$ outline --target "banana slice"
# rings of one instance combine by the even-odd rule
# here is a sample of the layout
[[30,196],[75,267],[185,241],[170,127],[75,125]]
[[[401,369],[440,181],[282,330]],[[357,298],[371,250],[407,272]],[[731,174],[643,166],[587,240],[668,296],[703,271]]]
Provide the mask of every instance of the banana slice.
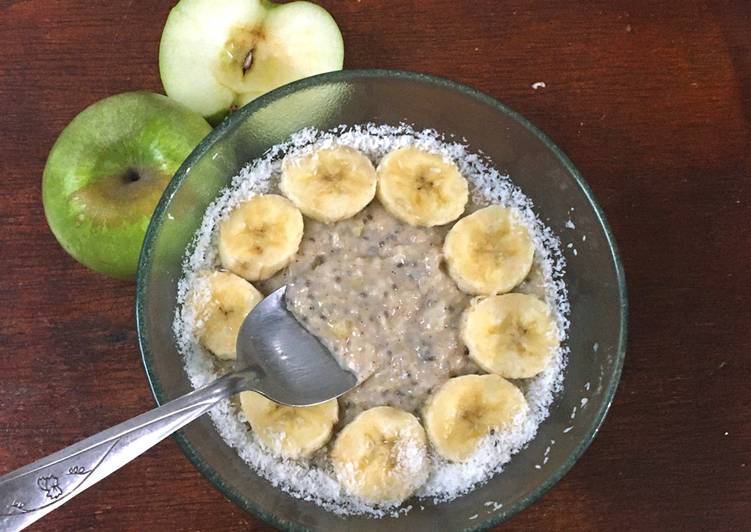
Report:
[[251,427],[263,445],[279,456],[295,459],[305,458],[325,445],[331,436],[334,424],[338,421],[338,404],[336,399],[308,407],[293,407],[278,404],[255,392],[241,392],[240,397],[241,407]]
[[527,403],[521,391],[511,383],[498,375],[468,375],[449,379],[431,397],[425,407],[423,416],[428,437],[435,450],[446,459],[458,462],[466,460],[473,454],[481,440],[492,431],[501,430],[513,422],[516,417],[527,410]]
[[514,210],[497,205],[493,205],[479,210],[458,221],[451,229],[445,238],[443,250],[449,273],[461,290],[474,295],[489,295],[507,292],[523,281],[532,268],[534,253],[534,245],[528,229],[520,220]]
[[427,480],[429,466],[425,433],[417,418],[408,412],[388,406],[379,406],[361,413],[339,433],[331,453],[331,458],[336,474],[346,491],[368,503],[386,505],[397,504],[407,498]]
[[329,223],[352,217],[366,206],[373,199],[376,189],[376,172],[370,160],[361,152],[345,146],[336,146],[329,148],[323,148],[302,156],[286,156],[283,162],[280,189],[305,215],[322,222]]
[[284,197],[271,194],[257,196],[239,205],[220,226],[218,248],[221,261],[224,267],[250,281],[263,280],[267,279],[286,266],[297,251],[303,235],[303,215]]
[[244,279],[228,272],[217,271],[210,273],[206,273],[197,280],[194,291],[187,297],[188,304],[192,306],[196,319],[195,333],[200,342],[217,357],[221,359],[232,360],[236,359],[236,344],[239,328],[247,315],[263,298],[262,294]]
[[559,344],[557,327],[546,304],[533,296],[519,293],[512,293],[498,296],[494,296],[475,302],[465,311],[460,332],[462,340],[468,348],[470,356],[483,370],[513,379],[532,377],[540,372],[547,366]]
[[378,180],[377,196],[384,207],[395,217],[411,225],[427,227],[446,224],[461,216],[468,200],[468,183],[454,163],[446,161],[441,155],[435,154],[411,146],[398,149],[387,154],[381,161],[377,168]]

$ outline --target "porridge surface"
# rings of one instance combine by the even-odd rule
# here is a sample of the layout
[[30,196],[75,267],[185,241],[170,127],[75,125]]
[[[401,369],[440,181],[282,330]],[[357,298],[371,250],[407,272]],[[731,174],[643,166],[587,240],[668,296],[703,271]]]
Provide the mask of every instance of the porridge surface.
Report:
[[[441,262],[441,247],[448,228],[417,228],[400,223],[375,202],[353,218],[329,225],[306,219],[303,241],[293,262],[277,276],[255,286],[266,294],[283,283],[288,285],[287,307],[347,366],[359,376],[360,386],[339,399],[341,427],[361,411],[385,403],[417,414],[431,390],[455,375],[478,372],[459,339],[459,320],[470,300],[445,273]],[[465,144],[450,142],[434,130],[417,131],[405,124],[395,126],[367,124],[339,127],[327,132],[306,128],[244,167],[207,210],[192,246],[187,250],[173,327],[190,381],[198,389],[230,369],[201,346],[193,332],[197,318],[185,304],[187,293],[203,271],[221,268],[216,246],[217,227],[230,211],[256,194],[275,193],[284,154],[338,143],[362,151],[375,165],[389,151],[414,144],[452,159],[469,182],[472,206],[499,204],[516,208],[534,235],[535,261],[529,277],[513,291],[534,294],[550,304],[563,336],[568,327],[569,306],[563,276],[565,265],[558,237],[535,215],[531,202],[516,185],[479,154],[471,152]],[[277,488],[339,514],[400,515],[412,507],[389,509],[367,504],[344,493],[332,470],[326,447],[306,461],[287,460],[272,455],[259,443],[234,400],[223,401],[209,413],[220,435],[257,472]],[[519,424],[489,436],[469,461],[453,464],[432,453],[430,477],[415,495],[439,502],[451,500],[490,478],[534,437],[562,381],[567,349],[563,344],[547,369],[537,376],[517,383],[530,407],[530,414]]]
[[441,250],[446,228],[423,228],[406,225],[389,214],[376,201],[353,218],[328,225],[306,219],[305,235],[296,258],[286,271],[271,281],[267,289],[287,283],[287,305],[297,318],[331,350],[342,364],[356,374],[360,384],[341,399],[344,424],[367,408],[387,404],[418,414],[432,390],[453,376],[479,371],[467,355],[459,337],[460,318],[469,301],[443,269],[441,262]]

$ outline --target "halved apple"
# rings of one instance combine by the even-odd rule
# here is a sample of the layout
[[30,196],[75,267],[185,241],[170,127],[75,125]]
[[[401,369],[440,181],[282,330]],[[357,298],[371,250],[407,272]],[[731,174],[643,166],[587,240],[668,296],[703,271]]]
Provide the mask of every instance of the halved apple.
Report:
[[337,24],[326,10],[312,3],[301,1],[284,4],[275,4],[265,0],[182,0],[171,10],[162,34],[159,59],[161,79],[167,94],[215,123],[223,118],[229,110],[244,105],[262,94],[289,82],[305,77],[343,68],[343,40]]

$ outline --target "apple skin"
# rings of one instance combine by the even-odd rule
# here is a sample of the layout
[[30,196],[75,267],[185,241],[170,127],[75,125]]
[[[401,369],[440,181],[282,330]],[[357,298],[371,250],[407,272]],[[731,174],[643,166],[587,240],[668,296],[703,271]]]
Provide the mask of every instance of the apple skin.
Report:
[[86,108],[61,133],[49,154],[43,174],[42,193],[45,216],[54,235],[65,250],[78,261],[95,271],[117,278],[131,279],[135,276],[144,236],[155,207],[171,177],[194,148],[211,130],[211,126],[198,114],[165,96],[147,92],[128,92],[106,98]]

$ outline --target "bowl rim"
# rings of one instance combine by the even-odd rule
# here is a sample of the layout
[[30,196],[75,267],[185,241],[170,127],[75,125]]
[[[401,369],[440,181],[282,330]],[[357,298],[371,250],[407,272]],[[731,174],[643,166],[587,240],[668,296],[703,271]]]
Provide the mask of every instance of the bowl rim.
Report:
[[[593,441],[612,403],[619,383],[626,352],[628,316],[628,297],[624,270],[612,231],[603,211],[586,181],[572,162],[550,138],[523,116],[489,95],[464,84],[442,77],[413,71],[382,69],[359,69],[335,71],[309,77],[284,85],[257,98],[231,114],[202,140],[185,160],[170,181],[156,207],[146,233],[138,264],[135,313],[139,345],[144,370],[157,405],[161,405],[167,400],[152,363],[152,355],[148,341],[143,333],[145,329],[145,273],[152,265],[152,245],[165,216],[169,201],[185,179],[190,169],[222,136],[251,114],[277,100],[297,91],[329,82],[384,78],[408,80],[458,91],[498,110],[519,123],[534,135],[556,156],[571,175],[593,209],[596,218],[603,229],[615,269],[619,295],[620,331],[614,368],[607,382],[602,403],[588,432],[562,464],[543,482],[514,504],[487,519],[470,530],[484,530],[505,522],[537,501],[565,476]],[[297,522],[281,519],[276,515],[263,510],[226,483],[218,473],[205,462],[181,430],[173,435],[182,451],[199,471],[225,496],[246,511],[266,522],[286,530],[310,530]]]

